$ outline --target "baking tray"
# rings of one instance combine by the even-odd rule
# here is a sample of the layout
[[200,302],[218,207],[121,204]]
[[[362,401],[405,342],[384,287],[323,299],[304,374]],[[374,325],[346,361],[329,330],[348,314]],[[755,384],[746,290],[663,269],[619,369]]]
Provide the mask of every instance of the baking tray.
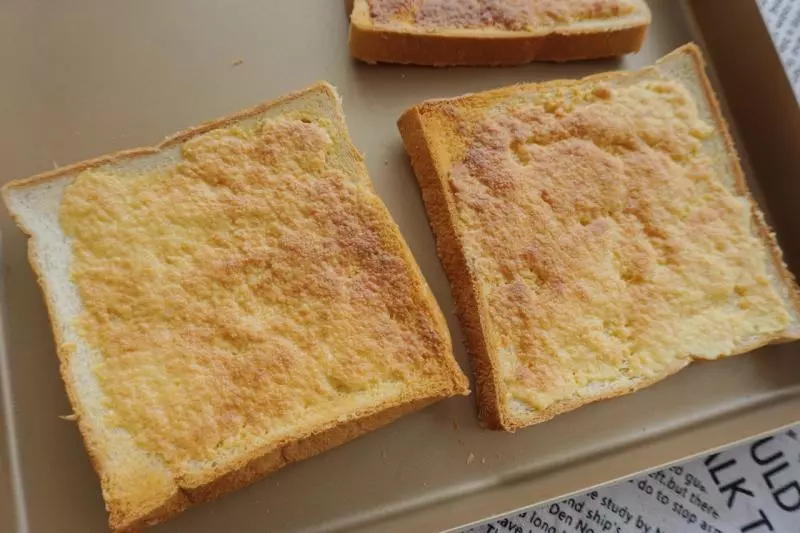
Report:
[[[777,231],[792,270],[800,272],[800,210],[793,205],[800,196],[800,113],[753,0],[698,0],[689,4],[674,0],[650,0],[654,21],[642,53],[620,60],[536,65],[503,69],[436,69],[363,65],[349,60],[346,43],[347,23],[341,0],[248,1],[184,0],[123,2],[6,0],[0,6],[0,176],[6,181],[115,150],[157,143],[168,134],[327,78],[340,89],[354,143],[364,152],[375,185],[404,234],[448,319],[459,361],[468,368],[446,278],[440,266],[416,184],[394,123],[401,111],[424,98],[452,96],[518,82],[577,77],[610,69],[639,68],[692,38],[705,46],[752,182]],[[287,468],[246,489],[193,509],[152,531],[163,532],[433,531],[451,528],[625,476],[800,421],[800,345],[782,345],[716,363],[696,365],[643,392],[580,409],[514,435],[480,429],[471,397],[446,401],[328,453]],[[2,336],[0,344],[4,422],[0,464],[0,530],[80,533],[107,530],[100,489],[74,424],[57,417],[71,412],[59,377],[52,337],[42,298],[26,259],[26,241],[3,210],[1,217],[3,272]]]

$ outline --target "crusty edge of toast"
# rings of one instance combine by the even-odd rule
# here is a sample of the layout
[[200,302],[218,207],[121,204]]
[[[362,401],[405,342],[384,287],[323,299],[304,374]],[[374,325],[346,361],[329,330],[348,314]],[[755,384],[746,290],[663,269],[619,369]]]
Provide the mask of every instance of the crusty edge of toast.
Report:
[[[54,169],[27,178],[14,180],[6,184],[0,189],[7,204],[8,191],[19,188],[23,188],[81,172],[88,169],[136,158],[142,156],[153,155],[182,143],[198,135],[217,129],[235,124],[248,118],[258,116],[275,107],[289,103],[317,90],[327,93],[334,101],[339,102],[339,98],[333,86],[324,81],[317,81],[308,87],[288,93],[280,97],[222,117],[204,122],[167,137],[160,143],[154,146],[129,149],[115,152]],[[360,163],[363,159],[359,151],[350,143],[351,155]],[[338,108],[337,115],[343,115],[342,111]],[[21,230],[26,231],[24,227],[20,225]],[[15,223],[19,221],[15,216]]]
[[[439,173],[436,157],[426,136],[421,110],[429,106],[434,107],[464,99],[498,97],[529,88],[537,84],[520,85],[451,99],[431,100],[408,109],[398,120],[398,126],[420,187],[430,224],[436,237],[437,250],[450,282],[458,316],[464,330],[469,354],[476,380],[476,398],[481,422],[489,428],[512,431],[551,419],[557,415],[591,403],[631,393],[651,385],[679,371],[692,362],[692,357],[681,360],[658,376],[620,382],[601,388],[594,394],[559,402],[542,411],[523,417],[511,413],[500,401],[503,384],[499,377],[498,364],[488,346],[489,333],[485,331],[481,317],[484,313],[477,294],[478,280],[474,279],[468,267],[463,247],[453,224],[458,217],[452,200],[447,192],[447,176]],[[794,277],[783,261],[781,251],[773,234],[749,191],[729,129],[705,71],[705,64],[698,46],[689,43],[668,54],[650,68],[658,68],[658,64],[672,59],[679,54],[689,54],[700,74],[700,80],[718,129],[722,133],[728,154],[732,158],[736,191],[750,202],[754,227],[769,251],[777,274],[785,287],[789,301],[784,303],[793,307],[795,316],[800,312],[800,292]],[[800,338],[800,333],[795,329],[773,339],[757,339],[742,345],[735,353],[744,353],[770,343],[786,342]],[[615,78],[619,73],[610,72],[587,77],[579,81],[601,81]],[[558,80],[538,85],[549,87],[574,84],[569,80]]]
[[452,223],[457,217],[455,207],[446,192],[447,177],[439,174],[429,144],[426,139],[424,126],[418,108],[414,107],[404,113],[398,121],[398,126],[415,174],[417,178],[431,228],[435,236],[437,252],[451,285],[457,315],[464,331],[470,361],[475,379],[477,405],[481,422],[493,428],[507,428],[508,424],[499,408],[499,393],[496,386],[501,385],[496,363],[487,345],[487,340],[480,315],[482,310],[477,297],[478,282],[470,272],[462,243]]
[[[418,389],[394,402],[386,402],[363,410],[345,422],[327,424],[308,433],[283,440],[256,451],[237,463],[233,470],[222,473],[207,483],[188,489],[182,488],[175,477],[175,493],[159,506],[151,509],[131,508],[111,508],[106,500],[110,526],[114,532],[124,533],[138,531],[144,527],[161,523],[197,503],[206,502],[244,486],[270,473],[294,462],[311,457],[385,425],[404,415],[451,396],[469,394],[468,381],[451,353],[441,353],[448,371],[448,382],[442,382],[440,387],[431,386],[426,390]],[[55,305],[42,274],[36,252],[37,244],[36,237],[11,207],[9,196],[14,190],[32,187],[93,168],[155,154],[184,142],[193,137],[261,114],[317,90],[326,92],[337,107],[335,111],[343,129],[347,131],[339,97],[334,88],[326,82],[317,82],[311,86],[232,114],[194,126],[169,137],[154,147],[145,147],[120,151],[55,169],[31,177],[10,182],[2,187],[2,195],[12,219],[28,238],[28,259],[44,297],[49,319],[54,326],[60,322],[55,309]],[[98,437],[100,430],[87,422],[87,417],[83,416],[79,394],[67,368],[73,352],[62,337],[58,327],[53,328],[61,375],[89,458],[103,485],[105,484],[103,458],[106,453]],[[397,234],[403,258],[411,268],[414,281],[420,285],[425,303],[433,310],[432,317],[447,346],[451,344],[449,329],[436,301],[396,225],[389,216],[393,229]],[[367,175],[362,156],[347,135],[346,140],[349,156],[362,165],[363,174]]]
[[354,0],[346,0],[346,6],[351,15],[349,35],[349,46],[352,57],[367,63],[393,63],[443,67],[448,66],[506,66],[523,64],[535,61],[564,61],[601,58],[618,56],[639,51],[644,41],[650,22],[650,11],[646,10],[644,19],[633,24],[594,30],[570,30],[562,28],[544,33],[526,33],[509,31],[488,33],[483,37],[479,31],[466,35],[443,32],[412,32],[379,28],[363,21],[353,9]]

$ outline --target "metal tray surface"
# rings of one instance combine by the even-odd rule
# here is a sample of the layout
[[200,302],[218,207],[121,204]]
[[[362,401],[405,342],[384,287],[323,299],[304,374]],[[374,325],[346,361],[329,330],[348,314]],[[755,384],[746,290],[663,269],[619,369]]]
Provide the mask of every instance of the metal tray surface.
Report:
[[[793,271],[800,271],[800,212],[792,203],[800,194],[800,149],[800,114],[754,2],[650,0],[654,20],[642,52],[625,59],[490,69],[439,69],[364,65],[350,60],[347,50],[347,19],[340,0],[255,1],[176,0],[135,2],[6,0],[0,7],[0,178],[5,181],[120,149],[150,145],[179,130],[325,79],[339,87],[353,140],[364,153],[377,190],[398,223],[448,319],[459,361],[469,369],[446,278],[438,260],[419,192],[394,122],[404,109],[426,98],[453,96],[519,82],[578,77],[606,70],[640,68],[691,39],[704,46],[753,185],[779,236]],[[472,397],[443,402],[323,455],[289,467],[241,491],[189,511],[152,531],[162,533],[193,532],[432,531],[452,528],[668,463],[800,420],[800,345],[781,345],[711,364],[698,364],[643,392],[586,407],[513,435],[480,429]],[[0,362],[4,425],[0,430],[0,530],[39,533],[105,531],[108,523],[97,481],[74,423],[57,418],[71,411],[61,381],[45,306],[26,258],[26,241],[4,210],[0,214],[3,268]]]

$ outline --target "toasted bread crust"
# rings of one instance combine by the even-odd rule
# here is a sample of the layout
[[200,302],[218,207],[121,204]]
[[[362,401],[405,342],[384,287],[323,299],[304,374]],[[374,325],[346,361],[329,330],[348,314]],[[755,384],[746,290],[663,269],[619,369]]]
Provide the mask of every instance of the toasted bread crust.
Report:
[[[440,173],[436,154],[427,138],[422,116],[422,110],[453,104],[455,100],[441,100],[422,103],[406,111],[399,119],[398,126],[421,189],[423,199],[436,240],[438,253],[450,281],[458,315],[466,335],[469,353],[476,379],[476,398],[481,421],[489,428],[511,431],[547,420],[557,415],[587,404],[628,394],[653,384],[679,371],[696,359],[690,358],[679,360],[660,375],[647,379],[631,380],[605,388],[588,397],[558,402],[530,416],[519,417],[502,406],[500,400],[503,384],[499,377],[499,367],[490,345],[491,332],[485,330],[482,318],[487,312],[480,303],[477,291],[478,282],[472,275],[455,226],[458,217],[452,200],[447,191],[448,176]],[[667,61],[678,54],[689,54],[699,72],[704,93],[710,105],[715,126],[723,135],[727,152],[732,162],[736,192],[748,199],[752,208],[752,220],[757,233],[768,247],[775,270],[784,285],[795,315],[800,312],[800,301],[797,282],[782,260],[782,252],[749,191],[729,129],[704,69],[702,54],[694,44],[689,44],[662,58],[660,62]],[[800,338],[800,332],[787,330],[782,337],[773,339],[773,343],[786,342]],[[762,340],[740,345],[736,353],[743,353],[764,345]],[[585,80],[596,82],[612,79],[619,74],[606,73],[589,77]],[[509,87],[492,91],[493,95],[509,95],[519,91],[520,87]],[[549,87],[573,82],[548,82]],[[487,97],[485,92],[474,97]]]
[[[404,415],[451,396],[469,394],[468,382],[452,355],[441,353],[442,363],[447,369],[447,381],[411,390],[397,401],[387,402],[364,409],[343,422],[332,422],[304,434],[294,435],[242,457],[231,470],[214,472],[215,476],[189,488],[184,487],[175,479],[175,493],[156,508],[144,508],[118,501],[111,505],[106,502],[111,530],[118,532],[132,532],[164,521],[197,503],[206,502],[251,483],[278,469],[297,461],[311,457],[385,425]],[[192,127],[169,137],[156,146],[121,151],[80,162],[9,183],[2,187],[2,194],[7,205],[12,191],[46,183],[93,168],[155,154],[201,134],[262,114],[267,110],[299,98],[314,90],[321,90],[329,94],[337,106],[337,114],[344,124],[338,98],[333,87],[323,81],[307,88],[212,121]],[[100,428],[94,427],[83,410],[78,391],[79,385],[74,381],[68,368],[74,350],[64,339],[59,327],[53,329],[62,378],[86,449],[94,468],[106,490],[106,476],[103,458],[108,455],[100,435]],[[31,229],[25,225],[19,214],[9,209],[12,218],[28,238],[28,259],[43,294],[51,324],[59,324],[54,298],[48,290],[37,255],[37,240]],[[446,323],[405,242],[398,238],[400,247],[397,251],[414,272],[414,289],[421,289],[424,302],[434,310],[433,319],[437,330],[449,346],[450,336]],[[360,163],[364,160],[352,143],[348,142],[349,156]]]
[[480,38],[439,34],[418,34],[397,32],[351,24],[349,42],[351,54],[357,59],[372,64],[381,62],[442,67],[449,66],[508,66],[540,61],[564,62],[572,60],[593,59],[617,56],[638,51],[642,47],[648,26],[642,25],[600,32],[572,33],[552,33],[540,35],[525,35],[496,38]]

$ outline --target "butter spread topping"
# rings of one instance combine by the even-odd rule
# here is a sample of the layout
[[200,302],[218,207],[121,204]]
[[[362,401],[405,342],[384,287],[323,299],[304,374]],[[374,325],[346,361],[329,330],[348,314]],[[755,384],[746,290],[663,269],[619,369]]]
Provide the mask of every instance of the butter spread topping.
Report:
[[749,338],[781,332],[791,320],[767,276],[768,251],[751,229],[751,205],[747,199],[730,193],[721,182],[705,145],[713,130],[700,119],[693,99],[680,83],[669,81],[641,81],[628,86],[571,87],[532,96],[526,102],[489,109],[459,125],[470,139],[452,167],[449,182],[460,222],[458,226],[468,262],[477,277],[488,312],[507,396],[538,410],[614,380],[653,377],[691,356],[713,358],[730,353]]
[[170,464],[208,458],[220,447],[253,447],[298,418],[323,414],[343,396],[376,392],[385,383],[412,386],[415,381],[442,374],[442,362],[431,353],[441,353],[442,340],[405,259],[399,255],[387,212],[370,188],[325,164],[336,142],[331,124],[299,116],[216,130],[191,139],[182,146],[181,157],[175,164],[137,173],[104,169],[85,171],[66,189],[60,210],[60,222],[73,241],[72,275],[84,308],[78,324],[85,341],[103,355],[95,373],[106,396],[112,424],[128,430],[142,448],[158,454]]
[[628,0],[369,0],[370,14],[375,23],[385,25],[409,23],[425,28],[435,29],[462,28],[478,28],[491,27],[515,31],[524,31],[533,28],[620,17],[632,14],[637,8]]

